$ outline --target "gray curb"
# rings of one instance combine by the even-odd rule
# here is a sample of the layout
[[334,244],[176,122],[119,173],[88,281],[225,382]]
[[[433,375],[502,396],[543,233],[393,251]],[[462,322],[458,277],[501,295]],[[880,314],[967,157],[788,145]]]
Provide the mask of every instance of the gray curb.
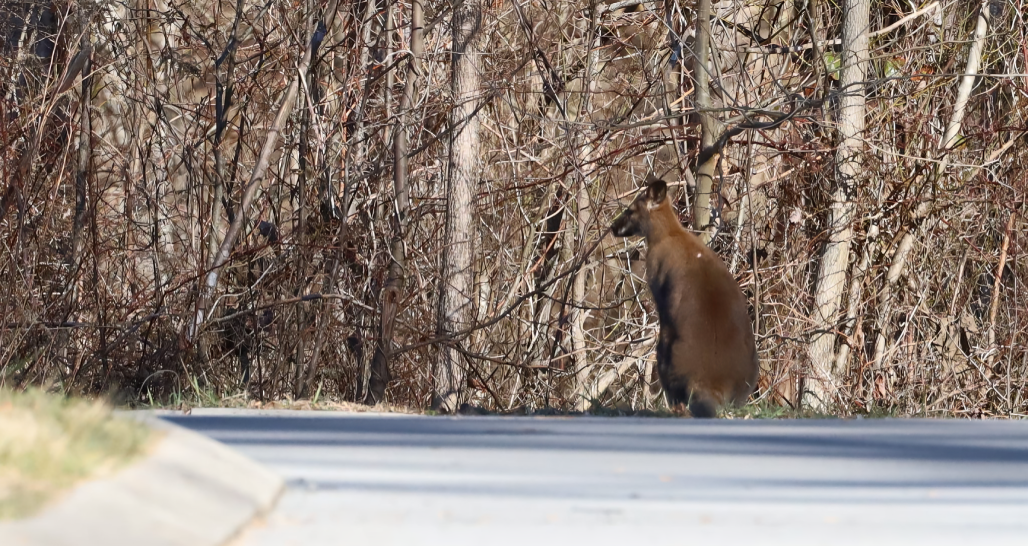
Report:
[[165,433],[149,457],[130,466],[106,479],[88,482],[77,487],[56,503],[30,519],[0,523],[0,543],[4,546],[218,546],[228,541],[253,519],[266,513],[273,507],[284,485],[282,478],[260,465],[211,439],[160,419],[152,413],[134,412],[124,414]]

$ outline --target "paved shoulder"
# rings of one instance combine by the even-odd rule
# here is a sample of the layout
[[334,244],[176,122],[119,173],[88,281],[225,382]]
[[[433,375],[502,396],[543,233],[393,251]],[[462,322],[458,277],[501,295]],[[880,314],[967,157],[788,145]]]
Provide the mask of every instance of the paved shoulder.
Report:
[[703,421],[680,419],[538,418],[382,416],[337,413],[197,411],[174,421],[223,441],[285,475],[288,491],[263,526],[246,535],[244,545],[317,544],[362,543],[387,544],[618,544],[674,541],[731,544],[847,545],[852,544],[1024,544],[1028,531],[1028,422],[931,420]]
[[0,543],[4,546],[74,546],[93,545],[116,546],[213,546],[223,544],[254,518],[270,509],[283,487],[282,478],[259,464],[204,436],[157,419],[146,419],[149,424],[163,430],[164,436],[149,456],[108,478],[83,484],[33,518],[0,525]]

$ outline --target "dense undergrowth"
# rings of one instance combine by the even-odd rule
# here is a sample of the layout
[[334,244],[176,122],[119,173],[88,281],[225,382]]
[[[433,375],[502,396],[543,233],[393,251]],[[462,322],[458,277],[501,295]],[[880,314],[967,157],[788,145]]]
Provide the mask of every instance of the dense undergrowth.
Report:
[[[425,4],[424,49],[414,55],[411,2],[170,0],[157,7],[113,2],[19,2],[0,5],[0,383],[13,390],[41,384],[71,395],[105,396],[126,407],[388,403],[417,412],[429,408],[440,376],[441,350],[455,355],[461,402],[492,412],[662,412],[651,355],[658,321],[642,278],[644,246],[606,236],[610,221],[651,170],[672,184],[683,222],[692,221],[700,137],[695,100],[695,14],[688,2],[584,2],[469,2],[482,8],[473,102],[479,133],[469,233],[472,256],[460,335],[441,335],[440,292],[446,286],[450,138],[467,120],[456,119],[450,2]],[[714,178],[712,246],[728,264],[751,304],[762,368],[757,404],[732,414],[741,417],[810,416],[814,341],[829,336],[834,390],[817,412],[844,416],[1019,417],[1028,413],[1028,316],[1025,203],[1028,195],[1028,24],[1025,0],[989,1],[980,39],[980,2],[872,2],[866,83],[842,89],[841,6],[832,3],[730,0],[713,4],[710,75],[713,107],[722,129],[789,116],[773,128],[740,131],[728,139]],[[852,207],[837,310],[820,318],[819,279],[839,187],[837,104],[850,92],[866,97],[859,177],[842,195]],[[974,44],[981,60],[967,76]],[[966,102],[956,101],[964,82],[971,84]],[[395,154],[401,132],[409,153]]]

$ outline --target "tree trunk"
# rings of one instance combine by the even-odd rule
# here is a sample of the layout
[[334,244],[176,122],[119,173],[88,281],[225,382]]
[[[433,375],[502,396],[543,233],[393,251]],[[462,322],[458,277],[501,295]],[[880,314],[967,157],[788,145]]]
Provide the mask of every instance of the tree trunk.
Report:
[[[82,37],[81,44],[82,51],[87,53],[83,58],[80,106],[81,110],[79,138],[78,161],[75,178],[75,211],[71,236],[71,254],[70,265],[73,275],[72,279],[77,279],[80,271],[83,251],[88,195],[88,179],[91,173],[92,147],[91,107],[92,93],[91,63],[88,54],[92,49],[89,43],[87,34]],[[77,297],[77,289],[75,289],[69,301],[74,302]]]
[[389,366],[394,330],[394,324],[404,280],[405,259],[404,240],[407,213],[409,208],[407,172],[408,158],[407,126],[411,119],[409,111],[413,102],[417,72],[417,63],[423,50],[423,13],[421,0],[413,0],[411,18],[411,57],[408,63],[405,83],[398,110],[399,118],[394,129],[393,141],[394,155],[393,173],[395,218],[393,239],[390,246],[391,260],[386,281],[380,296],[380,321],[377,345],[370,368],[369,386],[364,402],[370,405],[383,401],[386,387],[391,376]]
[[[78,301],[80,294],[79,280],[84,259],[85,231],[87,216],[90,210],[88,202],[88,182],[91,175],[93,154],[91,109],[93,80],[90,75],[91,67],[90,53],[92,50],[87,33],[81,37],[81,52],[77,58],[83,63],[80,68],[82,72],[80,106],[80,120],[77,165],[74,184],[75,208],[70,243],[70,250],[67,263],[70,274],[65,290],[68,292],[64,312],[64,320],[73,320],[80,311]],[[73,350],[70,332],[62,330],[58,335],[58,346],[67,359]],[[79,365],[75,364],[67,389],[72,387],[79,370]],[[83,16],[83,26],[87,27],[87,22]]]
[[[574,401],[577,410],[584,411],[590,408],[592,400],[599,394],[590,388],[589,376],[592,368],[587,354],[589,348],[586,340],[585,323],[588,313],[584,308],[585,303],[588,268],[583,264],[575,274],[572,289],[573,307],[571,311],[571,336],[576,374],[576,389]],[[599,36],[599,5],[593,5],[591,18],[587,32],[591,42],[584,77],[586,81],[586,93],[575,119],[591,124],[592,96],[596,91],[596,73],[599,63],[599,51],[602,46]],[[576,193],[577,220],[575,230],[577,243],[583,245],[593,222],[591,199],[589,192],[589,178],[579,167],[579,186]],[[579,146],[572,140],[572,145],[583,150],[579,165],[589,165],[595,150],[591,138],[587,134],[584,145]]]
[[973,85],[977,77],[985,40],[989,30],[990,0],[985,0],[980,7],[973,41],[968,56],[965,72],[961,79],[959,86],[953,113],[942,142],[942,148],[947,151],[957,143],[957,139]]
[[[472,281],[473,194],[478,163],[479,140],[479,122],[474,114],[475,100],[479,92],[480,78],[478,39],[481,22],[481,5],[475,0],[466,0],[455,9],[452,24],[452,83],[455,104],[451,114],[451,137],[449,173],[446,190],[447,205],[440,293],[438,328],[440,336],[450,335],[466,327],[472,305],[471,295]],[[458,340],[448,340],[441,343],[435,368],[433,407],[444,412],[454,412],[462,401],[462,390],[466,375],[460,361],[460,352],[454,347]]]
[[[696,49],[694,70],[695,76],[695,106],[698,112],[701,126],[701,152],[709,149],[715,144],[719,124],[712,107],[709,86],[709,65],[711,37],[710,25],[711,9],[711,0],[698,0],[697,13]],[[708,154],[697,167],[695,193],[693,203],[693,227],[704,242],[709,242],[712,232],[711,227],[711,196],[713,189],[713,179],[720,153]]]
[[838,133],[839,143],[836,153],[836,174],[828,223],[828,241],[823,250],[815,292],[814,327],[817,331],[811,340],[808,350],[811,366],[803,396],[804,403],[819,409],[825,409],[836,394],[838,383],[844,371],[835,368],[836,323],[846,284],[846,272],[849,261],[854,206],[853,197],[862,168],[863,138],[865,115],[865,91],[864,86],[868,55],[869,0],[847,0],[844,5],[844,15],[842,39],[842,72],[840,78],[841,93],[838,114]]

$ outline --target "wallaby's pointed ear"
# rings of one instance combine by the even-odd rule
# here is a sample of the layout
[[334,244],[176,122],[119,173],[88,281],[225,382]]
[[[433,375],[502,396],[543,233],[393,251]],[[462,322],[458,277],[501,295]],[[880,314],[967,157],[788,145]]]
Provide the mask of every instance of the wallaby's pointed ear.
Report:
[[667,195],[667,185],[663,180],[656,178],[652,173],[647,176],[647,183],[648,187],[647,192],[648,198],[651,203],[658,204],[664,201]]

